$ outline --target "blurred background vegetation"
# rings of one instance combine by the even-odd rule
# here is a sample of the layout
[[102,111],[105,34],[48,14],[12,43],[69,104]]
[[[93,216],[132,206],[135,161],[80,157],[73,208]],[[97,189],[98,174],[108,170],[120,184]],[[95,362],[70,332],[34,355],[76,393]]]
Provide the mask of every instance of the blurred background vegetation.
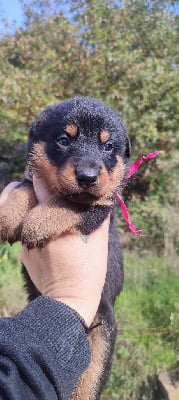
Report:
[[[132,144],[132,160],[155,149],[165,150],[165,155],[144,164],[140,169],[136,177],[131,180],[124,194],[132,220],[138,227],[144,229],[144,236],[137,238],[130,234],[122,219],[119,210],[118,227],[125,252],[125,287],[116,305],[116,315],[118,323],[118,334],[113,368],[103,400],[113,399],[128,400],[162,399],[156,381],[157,372],[175,364],[178,352],[179,342],[179,191],[178,177],[179,157],[179,136],[177,116],[179,100],[179,75],[178,71],[179,55],[177,48],[179,41],[179,28],[178,1],[151,0],[71,0],[67,1],[49,0],[32,1],[20,0],[23,13],[23,27],[1,31],[0,39],[0,189],[12,179],[21,179],[23,175],[26,139],[29,127],[36,115],[47,105],[64,100],[75,95],[86,95],[101,99],[118,110],[126,124]],[[13,315],[26,304],[26,300],[20,273],[19,244],[12,247],[5,245],[0,247],[0,315]],[[4,20],[4,26],[9,27],[9,22]]]

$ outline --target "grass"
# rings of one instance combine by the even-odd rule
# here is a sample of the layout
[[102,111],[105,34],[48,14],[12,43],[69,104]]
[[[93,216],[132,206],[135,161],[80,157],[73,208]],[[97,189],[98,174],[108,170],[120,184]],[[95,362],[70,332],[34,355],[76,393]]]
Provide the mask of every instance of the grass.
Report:
[[116,316],[118,327],[115,356],[112,370],[107,388],[102,398],[104,400],[110,399],[131,400],[162,400],[162,395],[158,393],[157,381],[156,376],[159,371],[175,365],[179,333],[179,278],[174,268],[163,259],[147,255],[142,258],[135,254],[125,253],[125,283],[123,292],[116,302]]
[[26,304],[26,296],[25,291],[23,286],[23,282],[21,274],[20,251],[20,246],[18,243],[12,246],[7,244],[0,247],[0,316],[9,316],[13,315],[22,309]]
[[[166,260],[150,255],[144,255],[140,258],[138,254],[130,253],[125,253],[125,280],[124,289],[121,295],[117,300],[116,305],[116,317],[118,329],[114,361],[108,384],[101,400],[117,399],[124,400],[162,400],[156,384],[156,375],[159,371],[172,366],[176,363],[176,356],[179,333],[179,281],[176,268],[171,266]],[[26,296],[23,286],[23,282],[20,271],[20,246],[17,244],[12,247],[8,245],[0,246],[0,316],[14,315],[26,305]]]

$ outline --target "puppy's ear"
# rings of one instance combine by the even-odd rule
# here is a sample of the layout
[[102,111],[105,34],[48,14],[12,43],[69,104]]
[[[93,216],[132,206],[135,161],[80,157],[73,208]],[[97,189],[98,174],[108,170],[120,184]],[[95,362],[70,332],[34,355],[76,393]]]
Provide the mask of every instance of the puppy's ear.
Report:
[[32,124],[29,131],[29,139],[34,141],[38,139],[39,129],[40,129],[43,123],[44,125],[48,117],[48,115],[50,111],[50,107],[48,107],[38,115],[38,116]]
[[39,129],[44,121],[45,121],[45,117],[44,119],[43,114],[40,114],[39,118],[38,116],[37,118],[32,124],[29,131],[29,139],[35,140],[36,139],[37,139]]
[[124,145],[124,157],[128,160],[130,158],[131,154],[131,145],[128,134],[128,131],[125,125],[126,124],[121,123],[123,128],[123,137],[124,143],[123,141]]
[[30,140],[34,139],[36,127],[36,121],[34,121],[31,126],[29,132],[29,139],[32,139]]
[[126,158],[130,158],[131,154],[131,144],[128,136],[126,133],[125,146],[125,154]]
[[35,142],[36,143],[38,140],[38,128],[39,124],[38,120],[35,120],[32,124],[29,130],[28,137],[27,150],[28,154],[31,150]]

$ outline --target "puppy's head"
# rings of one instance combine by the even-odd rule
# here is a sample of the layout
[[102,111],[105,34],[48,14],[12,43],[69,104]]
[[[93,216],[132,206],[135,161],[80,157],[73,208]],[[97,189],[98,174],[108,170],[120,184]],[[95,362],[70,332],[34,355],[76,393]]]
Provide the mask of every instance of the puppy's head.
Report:
[[93,202],[103,198],[110,198],[116,190],[120,189],[125,177],[128,161],[130,154],[130,145],[127,133],[118,114],[108,106],[94,99],[83,97],[76,97],[64,102],[49,107],[42,112],[31,127],[29,135],[29,168],[43,180],[51,192],[80,203]]

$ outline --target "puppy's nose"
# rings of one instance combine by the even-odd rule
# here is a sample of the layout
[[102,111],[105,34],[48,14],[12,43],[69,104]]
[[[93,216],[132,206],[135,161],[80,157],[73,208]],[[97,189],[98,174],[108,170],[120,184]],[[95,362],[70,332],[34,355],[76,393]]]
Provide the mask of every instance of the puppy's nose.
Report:
[[98,171],[97,173],[96,169],[90,168],[85,168],[87,169],[82,169],[78,170],[76,176],[77,174],[77,180],[79,185],[82,186],[92,186],[96,184],[98,176]]

